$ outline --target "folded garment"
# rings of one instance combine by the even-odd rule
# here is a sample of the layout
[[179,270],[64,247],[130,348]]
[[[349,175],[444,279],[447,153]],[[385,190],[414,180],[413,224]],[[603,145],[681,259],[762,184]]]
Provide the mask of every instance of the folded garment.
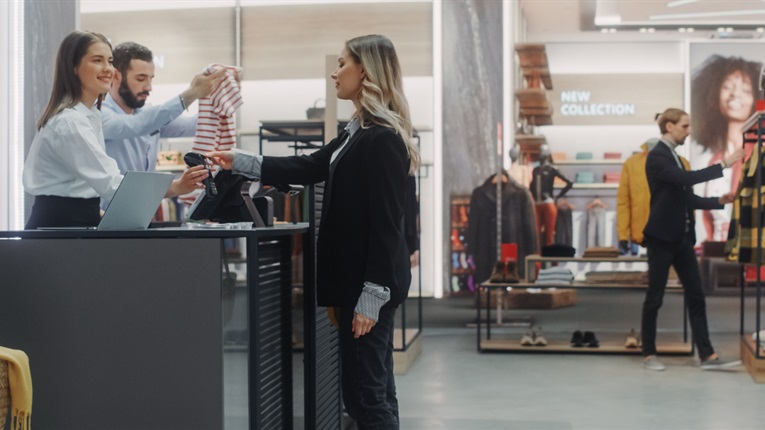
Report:
[[586,283],[603,283],[626,284],[647,284],[648,280],[648,271],[592,271],[585,274]]
[[565,152],[551,152],[551,157],[554,163],[555,162],[566,160],[567,156]]
[[538,279],[562,279],[569,280],[574,278],[573,274],[571,272],[565,273],[542,273],[540,272],[537,278]]
[[606,172],[604,175],[604,183],[619,183],[621,174],[620,172]]
[[551,267],[542,269],[538,272],[541,274],[571,274],[572,272],[571,270],[563,266],[553,266]]
[[534,283],[541,285],[571,285],[572,281],[549,280],[539,280],[539,279]]
[[595,183],[595,174],[592,172],[582,171],[576,173],[575,180],[576,183],[584,183],[588,184]]
[[574,257],[576,250],[572,247],[568,245],[560,244],[553,244],[542,247],[541,252],[541,256],[546,257]]
[[619,152],[605,152],[604,155],[604,159],[611,160],[617,159],[621,159],[622,158],[622,154]]
[[579,160],[589,160],[593,159],[593,153],[591,152],[577,152],[575,156],[576,159]]

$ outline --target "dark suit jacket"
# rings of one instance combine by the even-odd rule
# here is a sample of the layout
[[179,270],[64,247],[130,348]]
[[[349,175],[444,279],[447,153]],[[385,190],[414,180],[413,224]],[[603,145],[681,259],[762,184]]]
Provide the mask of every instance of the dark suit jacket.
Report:
[[261,180],[266,184],[293,183],[308,184],[326,181],[317,248],[317,301],[320,306],[355,307],[366,280],[390,288],[392,298],[386,306],[397,306],[407,297],[411,276],[408,250],[404,234],[404,216],[406,185],[409,163],[408,154],[403,140],[391,129],[379,126],[366,129],[359,129],[330,166],[331,155],[347,138],[346,131],[319,150],[309,155],[284,157],[263,157]]
[[676,243],[683,241],[686,219],[690,219],[690,233],[695,244],[695,228],[694,209],[721,209],[725,206],[720,204],[717,197],[702,198],[693,193],[693,185],[722,177],[722,166],[717,164],[695,171],[687,171],[679,167],[673,156],[669,147],[663,142],[659,142],[649,153],[646,160],[646,174],[651,195],[650,204],[650,212],[647,224],[643,231],[645,236],[665,242]]

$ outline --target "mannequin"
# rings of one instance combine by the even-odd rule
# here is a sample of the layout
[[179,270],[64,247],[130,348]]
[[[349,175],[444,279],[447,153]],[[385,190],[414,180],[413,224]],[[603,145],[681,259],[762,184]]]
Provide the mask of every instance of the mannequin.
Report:
[[[555,202],[566,194],[573,186],[573,182],[560,173],[560,171],[554,166],[550,155],[550,151],[547,145],[540,146],[540,165],[533,170],[530,190],[535,202],[536,215],[537,221],[537,230],[541,238],[542,246],[550,245],[554,243],[554,235],[557,216],[557,207]],[[554,199],[554,180],[557,177],[564,181],[566,185]]]

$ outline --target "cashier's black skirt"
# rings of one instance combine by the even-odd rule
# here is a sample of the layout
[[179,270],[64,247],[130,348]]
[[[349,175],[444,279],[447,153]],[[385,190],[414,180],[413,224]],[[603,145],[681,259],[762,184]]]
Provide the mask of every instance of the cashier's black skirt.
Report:
[[39,227],[94,227],[98,225],[100,221],[100,198],[79,198],[42,195],[36,196],[31,215],[24,229],[35,229]]

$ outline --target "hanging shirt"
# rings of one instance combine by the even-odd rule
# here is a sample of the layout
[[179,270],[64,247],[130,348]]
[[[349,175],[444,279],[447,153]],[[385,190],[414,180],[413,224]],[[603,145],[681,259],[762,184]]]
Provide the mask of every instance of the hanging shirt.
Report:
[[96,107],[89,109],[81,102],[73,107],[65,109],[50,119],[46,125],[38,131],[32,144],[24,166],[23,183],[26,192],[33,195],[47,195],[64,197],[87,198],[101,197],[110,200],[118,187],[123,177],[120,173],[116,161],[106,154],[100,112]]

